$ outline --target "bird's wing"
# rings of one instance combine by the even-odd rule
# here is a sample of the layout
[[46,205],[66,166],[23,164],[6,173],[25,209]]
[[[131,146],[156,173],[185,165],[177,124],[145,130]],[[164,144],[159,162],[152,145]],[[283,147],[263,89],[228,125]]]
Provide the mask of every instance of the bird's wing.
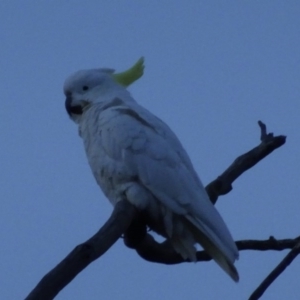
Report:
[[145,110],[138,111],[137,107],[121,106],[109,108],[108,112],[102,112],[110,117],[104,118],[110,121],[104,123],[101,127],[101,143],[103,148],[108,156],[115,160],[120,161],[134,169],[139,178],[140,182],[145,186],[166,205],[179,214],[185,214],[194,208],[192,204],[198,202],[195,198],[203,198],[202,192],[206,196],[204,189],[200,188],[199,180],[197,176],[190,167],[183,159],[188,157],[180,143],[168,127],[161,121]]
[[102,130],[102,145],[105,151],[112,159],[120,160],[137,175],[139,182],[149,190],[158,200],[175,213],[183,216],[192,224],[197,228],[214,244],[225,254],[228,260],[232,262],[237,258],[238,254],[236,247],[228,230],[223,220],[210,201],[203,186],[198,177],[185,151],[177,138],[167,125],[146,110],[135,104],[130,106],[122,106],[110,108],[110,115],[114,115]]

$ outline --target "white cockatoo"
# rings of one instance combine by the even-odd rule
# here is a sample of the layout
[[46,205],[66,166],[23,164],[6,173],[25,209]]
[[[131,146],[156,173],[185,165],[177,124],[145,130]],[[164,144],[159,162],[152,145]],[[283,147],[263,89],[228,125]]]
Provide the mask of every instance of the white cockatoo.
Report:
[[79,126],[79,133],[83,141],[88,161],[97,182],[108,199],[113,205],[125,198],[145,214],[147,226],[169,240],[177,253],[187,260],[196,261],[196,244],[200,244],[205,250],[233,280],[238,281],[238,273],[233,263],[238,257],[238,251],[229,231],[222,218],[210,200],[186,152],[177,137],[165,123],[137,103],[125,88],[143,75],[143,59],[140,59],[132,68],[125,72],[116,75],[112,69],[98,69],[82,70],[75,73],[65,80],[64,91],[66,98],[65,106],[70,118]]

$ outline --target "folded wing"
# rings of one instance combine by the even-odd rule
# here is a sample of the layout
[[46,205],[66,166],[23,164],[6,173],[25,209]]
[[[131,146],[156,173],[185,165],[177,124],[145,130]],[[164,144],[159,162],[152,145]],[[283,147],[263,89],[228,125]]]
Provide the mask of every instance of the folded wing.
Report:
[[238,274],[233,264],[238,257],[238,250],[221,216],[210,201],[206,192],[191,163],[190,159],[177,138],[167,125],[143,108],[135,103],[129,106],[122,105],[109,108],[110,112],[103,112],[112,116],[102,127],[101,144],[108,156],[126,169],[125,173],[138,178],[138,182],[166,207],[179,217],[183,225],[192,235],[195,241],[201,245],[222,268],[237,282]]

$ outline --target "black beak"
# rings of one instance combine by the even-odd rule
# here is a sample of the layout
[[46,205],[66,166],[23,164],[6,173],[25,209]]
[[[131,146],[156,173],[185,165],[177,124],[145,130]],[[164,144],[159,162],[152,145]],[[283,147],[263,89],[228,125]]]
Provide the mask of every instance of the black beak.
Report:
[[83,112],[82,107],[79,105],[72,106],[72,98],[71,96],[67,96],[66,100],[65,101],[65,106],[66,110],[70,117],[72,114],[81,115]]

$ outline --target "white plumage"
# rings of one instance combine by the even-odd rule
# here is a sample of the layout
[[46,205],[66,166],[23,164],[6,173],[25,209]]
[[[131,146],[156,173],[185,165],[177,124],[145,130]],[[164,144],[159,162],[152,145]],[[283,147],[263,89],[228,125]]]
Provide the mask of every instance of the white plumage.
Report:
[[67,78],[64,87],[66,98],[66,108],[70,116],[79,126],[79,133],[83,140],[88,160],[93,173],[97,182],[110,202],[114,205],[125,197],[134,205],[145,212],[146,221],[150,228],[170,240],[174,248],[185,259],[196,261],[196,251],[195,244],[199,243],[212,257],[234,280],[238,282],[238,274],[233,264],[238,257],[238,250],[223,220],[211,202],[187,154],[177,137],[165,123],[137,103],[125,88],[117,83],[112,76],[112,70],[104,69],[82,70]]

